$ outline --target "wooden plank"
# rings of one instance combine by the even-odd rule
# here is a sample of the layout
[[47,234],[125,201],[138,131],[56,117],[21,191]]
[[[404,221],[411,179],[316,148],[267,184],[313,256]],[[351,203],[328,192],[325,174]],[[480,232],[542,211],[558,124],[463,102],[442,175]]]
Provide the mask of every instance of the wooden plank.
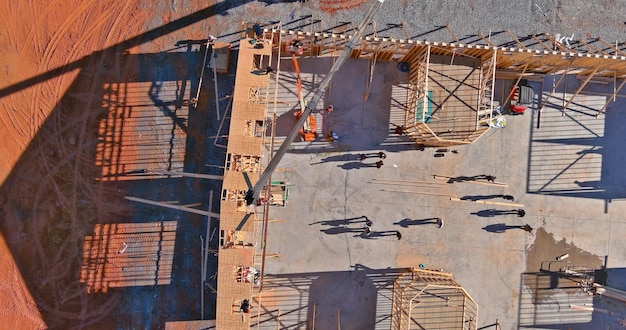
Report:
[[440,196],[449,197],[452,195],[448,194],[442,194],[426,192],[409,191],[403,190],[387,189],[383,189],[380,191],[389,192],[394,192],[407,193],[414,194],[429,195]]

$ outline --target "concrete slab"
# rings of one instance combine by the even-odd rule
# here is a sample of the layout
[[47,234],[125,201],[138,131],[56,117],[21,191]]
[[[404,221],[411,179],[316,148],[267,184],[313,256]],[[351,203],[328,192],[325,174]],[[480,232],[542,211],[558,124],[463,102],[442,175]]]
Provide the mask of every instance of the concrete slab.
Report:
[[[553,245],[519,228],[526,224],[549,233],[556,242],[563,240],[582,256],[577,260],[599,266],[607,255],[608,267],[625,267],[626,259],[622,237],[626,230],[624,221],[619,215],[626,205],[619,197],[624,190],[620,182],[611,178],[623,173],[615,158],[586,151],[596,145],[609,147],[619,145],[621,134],[607,132],[610,126],[603,117],[595,118],[595,112],[601,102],[595,95],[577,96],[573,107],[562,116],[555,104],[541,112],[541,127],[537,130],[538,112],[531,110],[520,116],[507,116],[508,126],[503,129],[491,129],[476,144],[453,148],[459,153],[446,153],[445,157],[435,158],[433,149],[419,151],[393,132],[393,118],[398,118],[397,104],[402,102],[402,85],[406,79],[393,63],[377,63],[369,99],[364,101],[364,86],[368,65],[366,61],[350,60],[341,72],[315,114],[321,137],[331,129],[341,137],[336,141],[295,142],[272,179],[285,181],[292,185],[287,208],[272,208],[270,217],[286,221],[270,224],[268,236],[268,253],[279,253],[280,257],[266,261],[266,273],[274,275],[316,272],[350,272],[357,264],[373,269],[422,266],[452,273],[480,306],[478,328],[492,324],[499,318],[502,328],[511,329],[531,324],[520,311],[527,303],[522,296],[529,290],[521,275],[540,268],[539,262],[554,258]],[[280,64],[277,132],[284,132],[293,124],[297,98],[289,83],[295,81],[288,65]],[[300,59],[305,89],[316,87],[332,59],[321,59],[318,68],[311,59]],[[506,188],[462,182],[449,183],[434,179],[433,175],[455,176],[496,175],[496,181],[506,183]],[[501,213],[519,208],[475,203],[471,199],[503,203],[502,194],[513,195],[516,203],[525,204],[526,217]],[[533,247],[546,250],[546,254],[532,259],[533,266],[527,265],[527,253]],[[363,215],[373,221],[371,237],[362,237]],[[549,323],[560,324],[568,317],[555,317],[546,310]],[[380,151],[387,153],[381,168],[373,166]],[[538,96],[544,85],[552,87],[547,78],[544,83],[532,83]],[[333,104],[336,110],[329,114],[322,111],[326,104]],[[579,182],[602,182],[590,190]],[[350,328],[347,315],[341,318],[342,328]],[[444,218],[444,228],[438,228],[433,219]],[[588,313],[575,319],[587,322],[593,318]],[[451,201],[450,197],[469,198],[464,202]],[[371,156],[362,161],[357,157],[361,152]],[[553,300],[568,299],[557,294]],[[577,87],[574,82],[569,82],[570,90]]]

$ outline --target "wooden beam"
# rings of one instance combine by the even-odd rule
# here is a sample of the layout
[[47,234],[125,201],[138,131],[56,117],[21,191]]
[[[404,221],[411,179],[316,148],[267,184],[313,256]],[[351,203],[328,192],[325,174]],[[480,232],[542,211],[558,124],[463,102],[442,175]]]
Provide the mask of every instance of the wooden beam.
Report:
[[557,83],[553,85],[553,87],[551,91],[548,95],[543,101],[539,108],[539,111],[541,111],[547,102],[552,96],[555,92],[557,88],[560,84],[563,79],[567,76],[567,73],[569,69],[569,67],[567,67],[565,72],[562,74]]
[[407,30],[406,27],[406,25],[404,21],[403,21],[400,23],[404,33],[405,33],[405,35],[407,39],[411,39],[410,35]]
[[574,52],[573,50],[565,46],[559,42],[552,36],[544,33],[545,36],[553,43],[555,47],[559,48],[561,51],[568,52]]
[[364,97],[364,100],[367,101],[368,99],[371,88],[372,83],[376,64],[377,61],[380,48],[382,42],[379,41],[377,46],[375,50],[374,51],[374,55],[372,60],[370,60],[371,63],[369,73],[369,78],[366,84],[366,89]]
[[548,51],[553,51],[553,49],[546,44],[535,35],[533,34],[530,36],[541,45]]
[[460,43],[460,41],[456,35],[449,26],[450,25],[446,24],[446,28],[453,38],[457,43]]
[[581,39],[578,41],[587,47],[590,48],[596,52],[594,53],[599,53],[606,56],[610,56],[610,55],[599,49],[589,44]]
[[562,110],[562,115],[564,115],[565,111],[569,105],[573,102],[573,100],[593,77],[595,74],[599,69],[600,68],[595,68],[594,70],[584,81],[575,92],[573,95],[565,105]]
[[609,103],[614,102],[616,97],[619,92],[624,86],[626,83],[626,79],[623,79],[622,82],[618,88],[614,89],[614,91],[612,95],[602,108],[600,109],[596,115],[596,118],[599,117],[602,112],[608,107]]
[[491,41],[486,38],[479,32],[478,31],[477,35],[490,46],[492,47],[496,47],[496,45],[491,42]]
[[415,194],[431,195],[440,196],[449,197],[452,195],[448,194],[442,194],[426,192],[410,191],[401,190],[389,189],[383,189],[380,191],[389,192],[397,192]]
[[[513,86],[517,86],[521,80],[527,69],[529,65],[527,62],[522,71],[522,73],[520,73]],[[505,101],[503,102],[502,106],[505,106],[510,100],[513,94],[514,93],[509,92],[507,97]]]
[[430,45],[428,46],[426,62],[425,76],[424,93],[422,105],[422,118],[423,122],[426,122],[426,110],[428,107],[428,101],[429,103],[428,96],[428,87],[429,78],[428,80],[429,72],[429,66],[431,47]]
[[606,46],[610,48],[614,51],[615,51],[615,55],[619,54],[618,53],[622,55],[622,56],[626,56],[626,52],[623,52],[623,51],[619,49],[615,46],[609,43],[602,39],[603,38],[598,37],[598,41],[602,43]]
[[526,50],[527,49],[519,40],[510,30],[506,29],[506,33],[515,41],[519,48]]

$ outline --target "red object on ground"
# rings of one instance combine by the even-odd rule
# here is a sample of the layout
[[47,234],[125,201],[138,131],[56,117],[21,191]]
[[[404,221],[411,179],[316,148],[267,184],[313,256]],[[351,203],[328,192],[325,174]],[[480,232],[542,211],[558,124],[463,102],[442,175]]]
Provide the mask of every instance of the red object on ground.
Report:
[[526,108],[526,106],[516,105],[511,105],[510,110],[511,108],[511,111],[517,114],[523,114],[525,112]]

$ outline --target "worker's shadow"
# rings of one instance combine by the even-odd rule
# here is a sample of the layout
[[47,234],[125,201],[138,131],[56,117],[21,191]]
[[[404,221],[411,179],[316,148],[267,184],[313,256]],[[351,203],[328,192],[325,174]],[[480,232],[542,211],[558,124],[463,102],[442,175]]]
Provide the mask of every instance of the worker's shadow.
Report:
[[360,232],[364,232],[364,228],[353,228],[342,226],[338,226],[325,229],[323,229],[319,230],[324,233],[330,235],[334,235],[346,233]]
[[339,167],[345,170],[359,169],[364,168],[376,167],[377,165],[374,163],[365,163],[358,161],[354,162],[349,162],[341,165],[337,165],[337,167]]
[[467,195],[469,196],[464,196],[459,199],[464,200],[468,200],[472,201],[483,200],[498,198],[502,198],[504,196],[502,195]]
[[449,178],[447,182],[447,183],[464,182],[470,181],[474,181],[476,180],[476,176],[456,176],[458,177]]
[[476,215],[482,217],[493,217],[502,215],[517,214],[517,210],[503,210],[490,209],[486,210],[479,210],[481,211],[471,213],[472,215]]
[[364,232],[358,235],[354,235],[354,237],[360,237],[364,239],[376,239],[382,237],[391,236],[395,236],[399,241],[402,237],[402,236],[400,232],[396,230],[389,230],[385,231],[371,231],[368,235]]
[[359,159],[359,155],[357,154],[338,154],[340,155],[336,155],[323,158],[318,161],[320,162],[315,163],[311,163],[311,165],[322,164],[322,163],[333,162],[337,162],[341,161],[343,162],[354,161],[358,161]]
[[507,225],[503,223],[497,223],[499,224],[494,224],[483,227],[482,229],[493,233],[503,233],[507,230],[514,229],[523,229],[526,227],[522,225]]
[[329,226],[346,226],[355,223],[366,223],[370,222],[370,226],[371,225],[371,221],[366,217],[368,216],[359,216],[361,217],[348,218],[344,219],[332,220],[326,220],[314,222],[309,224],[310,225],[319,224]]
[[395,223],[392,224],[397,225],[398,225],[404,228],[408,228],[410,226],[416,225],[437,224],[437,218],[416,219],[409,219],[407,218]]

